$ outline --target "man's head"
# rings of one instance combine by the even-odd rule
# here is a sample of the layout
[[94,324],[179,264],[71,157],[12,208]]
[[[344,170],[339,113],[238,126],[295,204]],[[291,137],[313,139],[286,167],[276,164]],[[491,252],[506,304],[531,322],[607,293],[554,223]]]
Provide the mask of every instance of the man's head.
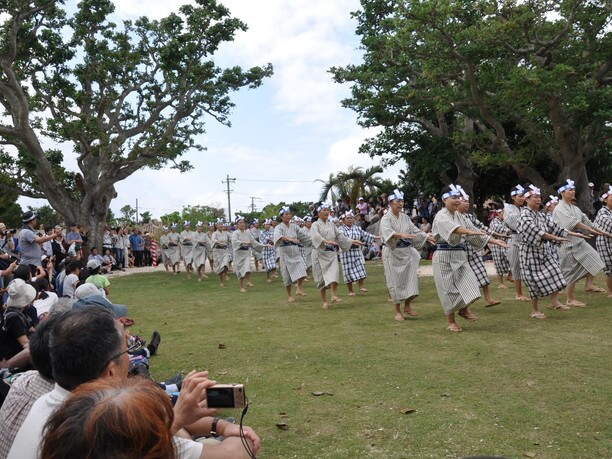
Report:
[[26,225],[32,228],[34,228],[37,224],[37,216],[32,211],[28,211],[22,214],[22,222]]
[[85,308],[73,309],[61,315],[57,322],[53,327],[50,339],[50,351],[54,380],[62,387],[67,390],[71,390],[83,383],[102,377],[121,379],[126,378],[129,362],[126,352],[126,346],[125,333],[122,325],[117,322],[111,310],[97,305]]
[[30,351],[33,365],[44,378],[50,381],[53,381],[52,367],[49,346],[49,342],[52,330],[58,319],[61,314],[51,314],[48,319],[40,322],[36,328],[33,334],[29,337]]

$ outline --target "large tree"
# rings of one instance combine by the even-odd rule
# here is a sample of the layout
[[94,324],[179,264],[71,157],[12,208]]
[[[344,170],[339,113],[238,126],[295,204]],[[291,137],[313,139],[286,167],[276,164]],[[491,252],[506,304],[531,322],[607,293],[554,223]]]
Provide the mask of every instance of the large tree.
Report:
[[[363,10],[355,13],[364,53],[364,64],[331,69],[336,82],[352,84],[352,97],[342,103],[357,112],[362,126],[383,126],[382,133],[361,149],[373,155],[398,152],[423,166],[428,155],[433,172],[444,182],[457,179],[471,189],[476,177],[474,171],[505,166],[515,179],[528,180],[550,192],[552,184],[572,178],[577,181],[580,205],[589,206],[587,165],[611,162],[612,74],[612,38],[610,24],[610,3],[603,0],[524,1],[508,0],[424,0],[407,2],[398,0],[362,0]],[[451,174],[436,160],[439,148],[447,143],[442,161],[456,170]]]
[[[67,221],[83,223],[94,237],[93,245],[99,243],[111,200],[116,196],[114,185],[142,168],[160,168],[168,164],[183,171],[192,167],[180,157],[187,151],[204,149],[196,142],[196,136],[204,132],[204,121],[208,116],[227,126],[232,103],[227,94],[243,87],[257,88],[264,78],[272,74],[272,66],[256,67],[244,71],[239,67],[221,69],[211,59],[222,42],[232,40],[237,31],[246,30],[246,24],[230,16],[228,9],[212,0],[199,0],[160,20],[141,18],[136,21],[125,21],[120,25],[111,22],[114,6],[111,0],[84,0],[68,6],[76,12],[69,18],[63,8],[63,0],[9,0],[0,3],[0,17],[5,21],[0,32],[0,100],[5,116],[0,119],[0,137],[3,145],[11,147],[0,152],[0,169],[11,174],[22,196],[46,199]],[[60,147],[72,149],[79,172],[69,172],[62,165],[64,158]]]

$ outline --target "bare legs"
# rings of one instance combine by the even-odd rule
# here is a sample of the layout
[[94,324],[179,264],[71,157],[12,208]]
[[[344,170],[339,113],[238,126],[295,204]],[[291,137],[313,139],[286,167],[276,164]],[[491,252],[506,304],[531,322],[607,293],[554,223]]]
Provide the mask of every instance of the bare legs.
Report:
[[337,296],[337,292],[338,282],[333,282],[319,291],[322,299],[323,305],[322,304],[323,309],[329,309],[329,305],[327,301],[327,288],[331,289],[331,303],[337,303],[342,302],[342,299]]
[[516,300],[523,301],[529,301],[529,298],[525,296],[522,292],[522,285],[521,280],[515,279],[514,280],[515,291],[516,297],[515,295]]
[[586,306],[586,304],[577,300],[575,297],[574,292],[575,292],[576,282],[572,282],[574,283],[568,283],[566,290],[567,299],[566,304],[567,306],[576,307],[582,307]]
[[482,286],[482,290],[485,301],[485,307],[489,307],[497,305],[501,303],[501,302],[492,298],[489,290],[489,286],[487,285],[483,287]]

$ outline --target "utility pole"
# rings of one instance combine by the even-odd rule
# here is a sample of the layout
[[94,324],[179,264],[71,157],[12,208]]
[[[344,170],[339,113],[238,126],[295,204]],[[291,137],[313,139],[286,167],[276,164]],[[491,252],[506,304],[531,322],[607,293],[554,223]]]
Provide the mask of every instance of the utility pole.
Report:
[[261,200],[261,198],[257,197],[255,197],[251,196],[250,198],[252,202],[251,203],[251,213],[253,213],[255,212],[255,208],[254,201],[257,200]]
[[138,199],[136,199],[136,224],[140,223],[139,222],[138,207]]
[[222,183],[227,185],[227,190],[223,190],[227,192],[228,204],[228,221],[230,221],[230,223],[232,219],[231,210],[231,205],[230,194],[233,190],[230,189],[230,185],[236,181],[236,178],[230,178],[228,173],[225,181],[222,180]]

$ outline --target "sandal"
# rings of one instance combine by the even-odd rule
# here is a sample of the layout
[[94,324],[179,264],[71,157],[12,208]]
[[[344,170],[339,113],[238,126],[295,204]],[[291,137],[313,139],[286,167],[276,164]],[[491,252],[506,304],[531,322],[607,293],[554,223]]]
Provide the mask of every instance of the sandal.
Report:
[[360,288],[360,292],[365,293],[369,292],[368,291],[368,289],[366,288]]
[[494,306],[501,304],[501,301],[494,300],[490,302],[486,302],[485,306],[486,308]]
[[455,323],[454,327],[453,325],[449,325],[447,328],[448,331],[456,333],[462,332],[462,328],[458,326]]
[[605,289],[595,286],[585,290],[586,293],[605,293],[606,291]]
[[549,305],[548,308],[554,310],[561,310],[566,311],[571,309],[569,306],[561,304],[557,304],[559,305]]
[[478,319],[477,318],[473,313],[471,310],[468,310],[464,312],[460,311],[459,310],[458,315],[469,321],[475,321]]
[[541,319],[546,319],[546,317],[543,313],[539,312],[535,313],[531,313],[529,316],[530,318]]

